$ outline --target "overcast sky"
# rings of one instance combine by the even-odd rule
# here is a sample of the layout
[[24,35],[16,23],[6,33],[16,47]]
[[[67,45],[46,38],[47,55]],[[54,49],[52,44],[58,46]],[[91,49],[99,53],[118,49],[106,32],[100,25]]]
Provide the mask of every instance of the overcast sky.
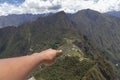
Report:
[[120,0],[0,0],[0,15],[16,14],[24,14],[26,13],[39,14],[52,12],[56,12],[64,10],[65,12],[72,13],[77,12],[79,10],[86,9],[90,8],[88,9],[92,9],[103,13],[103,12],[114,11],[120,11]]

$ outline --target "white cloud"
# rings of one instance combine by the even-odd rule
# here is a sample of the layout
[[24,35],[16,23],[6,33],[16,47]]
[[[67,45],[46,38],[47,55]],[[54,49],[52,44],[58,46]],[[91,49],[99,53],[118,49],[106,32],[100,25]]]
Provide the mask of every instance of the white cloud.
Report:
[[0,4],[0,15],[16,14],[30,13],[35,14],[45,13],[52,12],[57,12],[63,10],[66,12],[73,13],[79,11],[77,10],[85,9],[89,8],[97,11],[104,12],[115,10],[116,11],[120,11],[120,0],[25,0],[25,2],[23,2],[23,3],[19,5],[15,5],[7,3],[4,3]]

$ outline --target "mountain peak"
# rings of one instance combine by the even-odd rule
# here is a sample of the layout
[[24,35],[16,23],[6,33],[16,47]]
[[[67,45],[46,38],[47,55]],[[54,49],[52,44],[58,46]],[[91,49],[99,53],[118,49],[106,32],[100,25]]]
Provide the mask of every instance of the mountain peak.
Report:
[[74,14],[73,17],[77,16],[76,17],[76,19],[81,17],[83,19],[84,18],[89,19],[95,21],[97,18],[98,20],[98,16],[99,17],[101,13],[98,12],[90,9],[83,9],[85,10],[81,10]]
[[87,14],[101,14],[99,12],[89,9],[83,9],[85,10],[81,10],[76,13],[80,14],[78,13]]
[[57,20],[66,20],[68,18],[67,14],[63,11],[59,11],[61,12],[58,12],[50,16],[45,17],[48,18],[49,18],[50,21]]
[[56,12],[59,14],[67,14],[63,11],[59,11],[61,12]]
[[61,11],[54,14],[57,16],[67,16],[67,15],[64,11]]
[[40,17],[39,20],[48,20],[53,21],[54,20],[63,19],[67,18],[67,14],[63,11],[61,11],[56,13],[55,13],[51,15],[43,17]]

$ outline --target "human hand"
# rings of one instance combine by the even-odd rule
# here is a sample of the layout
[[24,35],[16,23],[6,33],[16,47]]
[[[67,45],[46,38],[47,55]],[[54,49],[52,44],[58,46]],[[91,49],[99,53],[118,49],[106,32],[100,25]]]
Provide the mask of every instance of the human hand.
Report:
[[36,68],[39,64],[43,63],[44,64],[49,64],[53,63],[56,56],[57,55],[63,51],[61,50],[57,50],[50,49],[37,53],[30,55],[18,57],[12,58],[0,59],[0,80],[25,80],[25,79],[32,70]]
[[56,50],[52,49],[48,49],[39,53],[42,55],[43,55],[44,59],[42,62],[44,64],[53,64],[54,62],[55,57],[63,51],[61,50]]

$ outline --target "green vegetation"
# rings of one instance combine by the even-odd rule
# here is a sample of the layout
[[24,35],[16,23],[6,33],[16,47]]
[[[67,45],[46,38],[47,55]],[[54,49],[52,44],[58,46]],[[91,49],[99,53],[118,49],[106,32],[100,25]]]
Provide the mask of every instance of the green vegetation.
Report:
[[52,66],[45,68],[47,67],[43,68],[43,70],[41,72],[36,75],[35,76],[37,80],[43,80],[41,79],[46,80],[80,80],[86,73],[89,69],[95,65],[95,63],[91,61],[85,60],[84,60],[80,62],[78,57],[64,57],[66,58],[57,60],[56,64],[52,65]]
[[[55,64],[51,66],[47,67],[43,67],[39,72],[34,75],[37,80],[116,80],[116,76],[114,70],[112,66],[108,61],[101,57],[100,56],[101,55],[96,54],[96,56],[99,56],[96,60],[92,60],[92,59],[86,56],[86,57],[84,56],[86,52],[84,51],[84,47],[87,43],[88,42],[84,43],[84,44],[83,48],[81,48],[83,52],[77,52],[81,49],[79,48],[72,43],[76,43],[72,41],[74,40],[71,40],[67,38],[64,40],[67,40],[66,43],[65,43],[59,48],[64,48],[65,46],[65,50],[67,45],[67,49],[71,50],[68,52],[69,51],[64,51],[63,54],[58,57]],[[93,51],[95,52],[89,44],[89,48],[91,49],[91,53],[89,53],[92,57],[92,53]],[[74,48],[72,51],[73,46]],[[75,38],[74,41],[76,41]]]
[[74,50],[71,51],[73,52],[71,52],[73,56],[78,57],[76,56],[80,57],[80,56],[79,52],[78,52]]

